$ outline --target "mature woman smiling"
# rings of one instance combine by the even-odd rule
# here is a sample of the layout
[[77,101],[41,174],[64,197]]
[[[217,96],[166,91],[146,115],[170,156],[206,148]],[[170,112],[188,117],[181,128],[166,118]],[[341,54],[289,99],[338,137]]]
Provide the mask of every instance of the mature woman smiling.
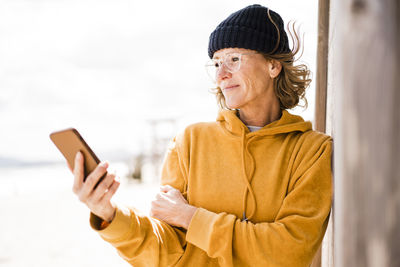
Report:
[[313,130],[311,123],[287,111],[300,103],[310,82],[307,66],[295,64],[295,56],[299,49],[300,40],[294,28],[290,33],[294,47],[290,49],[283,21],[279,14],[261,5],[251,5],[232,14],[218,25],[210,36],[208,53],[210,60],[205,67],[217,86],[214,90],[220,110],[216,121],[199,123],[189,126],[172,141],[166,155],[162,173],[160,190],[152,204],[150,216],[142,215],[135,209],[122,206],[110,201],[120,184],[115,174],[108,174],[97,187],[93,186],[107,170],[108,164],[103,162],[83,183],[83,158],[79,153],[76,157],[74,191],[91,210],[91,225],[103,239],[112,244],[123,258],[134,266],[273,266],[304,267],[309,266],[324,236],[330,212],[332,192],[331,175],[331,155],[332,139],[326,135]]

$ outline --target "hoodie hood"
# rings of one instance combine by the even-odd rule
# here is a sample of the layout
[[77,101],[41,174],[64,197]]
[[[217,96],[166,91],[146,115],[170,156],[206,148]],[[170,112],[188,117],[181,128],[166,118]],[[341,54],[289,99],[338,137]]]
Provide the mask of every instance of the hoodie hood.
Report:
[[[259,130],[250,134],[263,136],[280,134],[294,132],[298,131],[303,132],[307,131],[312,130],[312,125],[310,121],[306,121],[300,116],[294,115],[290,113],[286,110],[282,110],[282,114],[281,118],[271,123],[266,125]],[[217,120],[223,128],[232,134],[236,136],[242,136],[243,132],[250,133],[246,125],[241,121],[237,115],[237,111],[231,110],[221,110],[218,115]]]
[[[217,120],[221,126],[227,133],[236,137],[240,138],[241,154],[242,166],[243,173],[242,177],[246,187],[243,196],[243,211],[242,220],[247,221],[252,218],[255,213],[257,208],[257,204],[253,188],[251,183],[253,178],[255,166],[254,159],[249,150],[248,144],[250,142],[258,137],[269,136],[294,132],[303,132],[312,130],[312,125],[310,121],[305,122],[302,117],[290,113],[286,110],[282,110],[282,114],[281,118],[263,127],[259,130],[254,132],[250,132],[246,125],[241,121],[237,115],[237,111],[231,110],[221,110],[217,118]],[[252,203],[253,209],[247,211],[248,196]],[[250,159],[246,162],[246,158]]]

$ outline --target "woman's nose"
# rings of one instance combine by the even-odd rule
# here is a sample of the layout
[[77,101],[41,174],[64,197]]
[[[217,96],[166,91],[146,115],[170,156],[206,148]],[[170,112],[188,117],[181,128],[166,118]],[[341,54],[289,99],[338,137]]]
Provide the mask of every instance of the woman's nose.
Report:
[[232,74],[231,73],[225,65],[226,64],[221,64],[221,66],[218,70],[216,74],[216,80],[219,81],[220,81],[226,78],[230,78]]

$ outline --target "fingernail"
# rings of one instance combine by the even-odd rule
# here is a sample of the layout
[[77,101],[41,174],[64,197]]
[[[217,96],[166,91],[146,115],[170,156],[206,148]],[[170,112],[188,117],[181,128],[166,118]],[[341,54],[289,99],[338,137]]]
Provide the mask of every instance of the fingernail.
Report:
[[82,155],[82,154],[79,150],[76,154],[76,157],[80,158]]
[[108,164],[108,162],[106,161],[104,161],[100,163],[101,168],[102,167],[106,167]]

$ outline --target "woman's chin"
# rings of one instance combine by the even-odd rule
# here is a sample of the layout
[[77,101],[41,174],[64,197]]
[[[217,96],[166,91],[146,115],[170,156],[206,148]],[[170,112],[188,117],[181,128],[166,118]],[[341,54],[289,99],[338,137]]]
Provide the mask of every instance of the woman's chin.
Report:
[[225,102],[226,106],[230,109],[239,109],[240,107],[240,103],[237,102],[239,101],[230,101],[229,99],[225,98]]
[[226,102],[226,106],[230,109],[239,109],[239,105],[231,105],[227,103]]

